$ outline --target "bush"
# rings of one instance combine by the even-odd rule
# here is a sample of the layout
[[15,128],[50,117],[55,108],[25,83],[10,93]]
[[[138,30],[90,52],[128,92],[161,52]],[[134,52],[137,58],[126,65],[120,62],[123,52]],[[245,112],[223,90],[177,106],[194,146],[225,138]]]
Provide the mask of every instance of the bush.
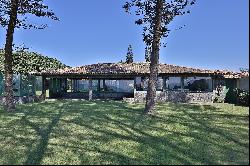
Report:
[[244,90],[236,88],[235,87],[234,92],[236,96],[236,98],[237,104],[245,106],[249,106],[249,91]]
[[214,102],[217,103],[224,103],[225,101],[226,96],[229,90],[229,89],[226,88],[226,86],[219,86],[216,88]]

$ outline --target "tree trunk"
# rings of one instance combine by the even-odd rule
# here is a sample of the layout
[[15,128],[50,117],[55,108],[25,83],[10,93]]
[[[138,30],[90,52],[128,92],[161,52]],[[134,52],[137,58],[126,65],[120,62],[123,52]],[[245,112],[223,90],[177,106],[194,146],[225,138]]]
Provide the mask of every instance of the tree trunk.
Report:
[[162,0],[157,0],[156,9],[155,21],[154,26],[154,33],[152,46],[152,50],[150,58],[150,74],[147,93],[146,99],[146,103],[144,113],[147,114],[153,114],[155,110],[155,106],[156,100],[155,102],[156,94],[156,86],[158,74],[159,58],[160,43],[161,37],[161,21],[163,5]]
[[5,79],[5,92],[6,100],[5,107],[6,111],[10,112],[15,111],[15,107],[13,91],[13,71],[12,67],[13,63],[12,51],[13,39],[14,31],[16,24],[17,16],[18,4],[18,0],[11,0],[11,6],[10,19],[8,24],[6,37],[5,52],[4,57],[5,57],[4,61]]

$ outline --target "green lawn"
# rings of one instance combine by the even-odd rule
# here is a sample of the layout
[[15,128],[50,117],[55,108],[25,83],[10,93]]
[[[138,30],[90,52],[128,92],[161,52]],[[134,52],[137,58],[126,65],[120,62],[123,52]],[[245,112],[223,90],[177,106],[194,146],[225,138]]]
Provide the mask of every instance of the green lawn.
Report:
[[142,115],[143,105],[135,105],[111,101],[97,101],[93,102],[81,101],[48,101],[41,103],[31,104],[18,106],[18,111],[15,113],[6,113],[0,106],[0,164],[249,164],[249,108],[225,104],[200,105],[180,104],[158,104],[158,114],[153,117],[146,117]]

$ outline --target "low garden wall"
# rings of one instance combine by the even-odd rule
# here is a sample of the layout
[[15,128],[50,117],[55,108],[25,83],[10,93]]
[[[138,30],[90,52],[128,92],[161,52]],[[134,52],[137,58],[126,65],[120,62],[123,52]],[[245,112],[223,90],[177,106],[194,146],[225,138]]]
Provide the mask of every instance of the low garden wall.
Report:
[[[121,100],[125,97],[133,97],[133,93],[117,92],[93,92],[92,97],[94,99],[106,99]],[[89,93],[87,92],[63,92],[59,93],[53,94],[50,96],[50,98],[55,99],[84,99],[88,100],[89,96]]]
[[[212,103],[214,100],[215,95],[214,92],[200,92],[194,93],[190,92],[170,91],[163,92],[161,91],[157,91],[157,95],[156,100],[158,102],[168,102],[195,103]],[[107,93],[93,94],[93,99],[97,98],[104,99],[124,99],[124,101],[133,102],[138,102],[136,103],[145,102],[146,100],[146,91],[135,91],[134,96],[134,98],[131,98],[131,93]],[[22,97],[15,97],[15,103],[18,104],[22,104],[36,102],[44,100],[44,97],[40,96],[24,96]],[[87,100],[88,94],[86,93],[81,94],[71,93],[73,94],[67,93],[68,96],[64,96],[64,97],[69,98],[86,98]],[[0,104],[4,104],[5,102],[5,97],[0,97]]]
[[117,92],[103,92],[101,93],[95,94],[95,97],[93,98],[104,99],[110,99],[121,100],[125,97],[133,97],[133,93]]
[[[215,96],[214,92],[188,92],[172,91],[168,91],[164,92],[160,91],[157,91],[156,101],[159,102],[172,102],[191,103],[212,103],[214,100],[214,96]],[[136,91],[134,95],[134,102],[145,102],[146,100],[146,96],[147,92],[145,91]]]

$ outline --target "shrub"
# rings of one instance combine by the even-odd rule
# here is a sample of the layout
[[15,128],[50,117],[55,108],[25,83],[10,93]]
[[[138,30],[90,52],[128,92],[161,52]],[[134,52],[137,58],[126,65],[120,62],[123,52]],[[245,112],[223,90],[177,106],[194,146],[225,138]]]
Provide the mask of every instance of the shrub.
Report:
[[226,95],[228,92],[230,90],[225,87],[227,86],[218,86],[215,91],[215,95],[214,102],[217,103],[224,103],[225,101]]
[[244,90],[236,88],[235,87],[234,92],[235,93],[237,100],[236,98],[237,104],[245,106],[249,106],[249,91]]

